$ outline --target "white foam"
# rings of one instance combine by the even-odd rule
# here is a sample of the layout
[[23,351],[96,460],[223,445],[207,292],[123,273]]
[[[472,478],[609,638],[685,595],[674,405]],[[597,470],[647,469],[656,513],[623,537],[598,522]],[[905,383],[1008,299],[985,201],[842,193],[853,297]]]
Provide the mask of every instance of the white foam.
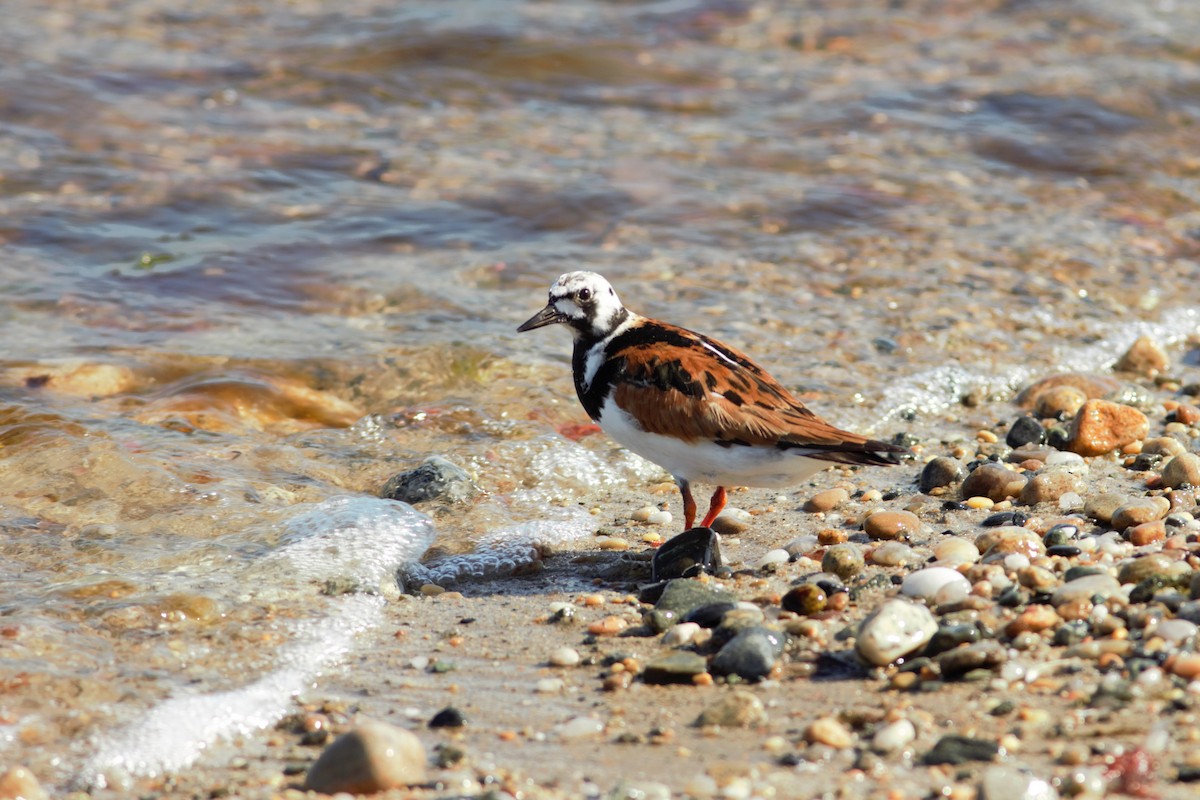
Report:
[[[381,623],[385,602],[381,597],[357,594],[327,600],[313,593],[313,604],[320,617],[292,624],[272,670],[246,686],[226,691],[176,695],[154,706],[137,721],[114,733],[102,735],[79,777],[86,785],[104,789],[113,775],[154,776],[189,766],[219,739],[254,733],[272,724],[288,710],[291,699],[352,650],[357,636]],[[286,562],[286,573],[303,582],[345,576],[372,585],[419,558],[433,541],[435,531],[429,519],[402,502],[355,496],[336,498],[292,512],[278,549],[266,557],[267,562]],[[248,567],[247,578],[261,565]]]
[[[876,427],[884,427],[886,422],[915,414],[928,415],[938,413],[959,403],[962,396],[972,391],[982,390],[988,393],[1010,394],[1035,377],[1032,369],[1022,365],[1012,365],[1006,370],[983,372],[968,369],[959,364],[949,364],[920,372],[889,387],[887,400],[881,407]],[[1097,342],[1081,347],[1057,348],[1050,360],[1058,372],[1092,372],[1109,370],[1138,337],[1145,335],[1165,346],[1176,344],[1200,330],[1200,308],[1185,307],[1163,310],[1163,320],[1154,323],[1139,321],[1102,326],[1103,336]]]

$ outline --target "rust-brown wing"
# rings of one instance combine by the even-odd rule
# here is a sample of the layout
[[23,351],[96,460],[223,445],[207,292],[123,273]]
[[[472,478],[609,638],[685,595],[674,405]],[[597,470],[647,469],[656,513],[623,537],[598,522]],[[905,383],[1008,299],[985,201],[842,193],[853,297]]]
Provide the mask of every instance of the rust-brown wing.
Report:
[[769,446],[803,451],[807,455],[830,460],[877,463],[874,453],[897,451],[901,449],[837,428],[814,414],[764,370],[741,353],[721,343],[682,328],[647,321],[639,335],[610,352],[610,360],[619,361],[619,376],[612,400],[638,420],[646,431],[693,440],[707,440],[730,445]]

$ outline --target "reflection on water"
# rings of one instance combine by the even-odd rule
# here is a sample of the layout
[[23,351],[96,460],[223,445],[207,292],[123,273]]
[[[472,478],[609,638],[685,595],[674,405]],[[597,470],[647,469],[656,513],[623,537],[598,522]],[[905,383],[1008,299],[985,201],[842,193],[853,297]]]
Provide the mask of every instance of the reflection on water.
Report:
[[[566,338],[514,336],[558,272],[585,266],[610,275],[632,308],[699,328],[748,349],[831,418],[888,436],[902,423],[921,435],[944,435],[944,411],[979,385],[1006,392],[1020,377],[1067,363],[1099,368],[1141,324],[1176,342],[1194,329],[1200,222],[1195,140],[1200,7],[1093,2],[1067,4],[884,2],[834,7],[728,0],[586,3],[206,3],[182,11],[158,0],[62,6],[11,0],[0,35],[0,240],[0,616],[1,748],[55,784],[86,762],[100,783],[141,768],[89,745],[93,737],[131,747],[116,731],[185,686],[212,695],[274,685],[258,708],[276,709],[280,647],[300,648],[329,620],[372,621],[321,594],[322,584],[260,567],[287,544],[286,521],[298,505],[374,495],[392,475],[438,453],[467,468],[484,494],[463,507],[432,509],[437,539],[422,579],[463,580],[540,558],[542,541],[589,533],[590,517],[568,511],[600,488],[644,487],[663,476],[598,437],[563,437],[581,419],[569,383]],[[416,553],[389,551],[374,566],[389,574]],[[197,753],[171,753],[155,763],[183,764]]]

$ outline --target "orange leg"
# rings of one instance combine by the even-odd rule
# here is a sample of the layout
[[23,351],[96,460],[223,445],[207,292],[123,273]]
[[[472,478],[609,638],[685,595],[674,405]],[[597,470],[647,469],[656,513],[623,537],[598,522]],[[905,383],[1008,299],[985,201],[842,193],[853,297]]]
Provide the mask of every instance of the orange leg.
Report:
[[710,527],[725,506],[727,501],[727,495],[725,487],[718,486],[711,498],[710,505],[707,513],[701,522],[699,527]]
[[683,501],[685,522],[685,530],[691,529],[695,519],[697,511],[697,507],[693,496],[691,492],[689,482],[681,478],[677,478],[677,483],[680,489]]

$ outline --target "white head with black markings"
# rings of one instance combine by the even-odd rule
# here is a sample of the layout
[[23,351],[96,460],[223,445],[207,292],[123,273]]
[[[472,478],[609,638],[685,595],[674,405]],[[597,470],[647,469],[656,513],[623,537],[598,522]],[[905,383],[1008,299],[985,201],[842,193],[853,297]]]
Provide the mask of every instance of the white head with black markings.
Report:
[[596,273],[583,271],[562,274],[551,286],[547,305],[518,328],[518,333],[560,323],[567,325],[575,338],[604,339],[629,318],[630,314],[623,306],[614,289],[604,277]]

